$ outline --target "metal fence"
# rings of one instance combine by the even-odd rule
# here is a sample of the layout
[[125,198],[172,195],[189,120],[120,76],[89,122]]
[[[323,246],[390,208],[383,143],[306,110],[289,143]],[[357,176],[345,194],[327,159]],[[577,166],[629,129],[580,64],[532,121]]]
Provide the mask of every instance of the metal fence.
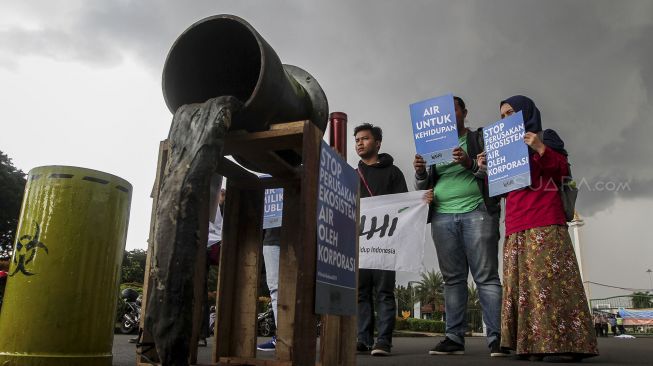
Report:
[[648,308],[653,307],[653,294],[643,294],[639,295],[635,295],[617,296],[599,299],[590,299],[590,304],[593,311],[605,311],[616,310],[620,308]]
[[468,332],[475,333],[483,333],[483,327],[482,310],[479,308],[468,308],[467,312],[467,316]]

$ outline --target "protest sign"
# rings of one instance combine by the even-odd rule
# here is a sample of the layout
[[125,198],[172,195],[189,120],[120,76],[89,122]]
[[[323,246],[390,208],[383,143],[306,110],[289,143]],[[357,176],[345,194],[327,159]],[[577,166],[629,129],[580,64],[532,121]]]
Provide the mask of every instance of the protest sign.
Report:
[[417,154],[421,155],[425,160],[427,165],[446,163],[453,161],[452,152],[455,147],[459,146],[454,102],[452,93],[442,96],[415,103],[410,105],[410,109],[414,140]]
[[424,254],[424,250],[428,204],[422,199],[426,191],[411,192],[378,196],[360,199],[361,204],[359,242],[359,268],[377,269],[420,273],[424,269],[422,261]]
[[359,179],[356,173],[338,153],[322,140],[321,146],[317,210],[317,247],[315,312],[319,314],[352,315],[357,314],[357,292],[356,273],[357,269],[356,230]]
[[518,112],[483,128],[483,134],[487,159],[487,170],[490,196],[500,195],[530,185],[531,181],[528,148],[524,141],[525,130],[522,113]]
[[276,227],[280,227],[282,225],[283,203],[283,188],[277,188],[275,189],[266,189],[264,199],[264,206],[263,229],[267,229]]

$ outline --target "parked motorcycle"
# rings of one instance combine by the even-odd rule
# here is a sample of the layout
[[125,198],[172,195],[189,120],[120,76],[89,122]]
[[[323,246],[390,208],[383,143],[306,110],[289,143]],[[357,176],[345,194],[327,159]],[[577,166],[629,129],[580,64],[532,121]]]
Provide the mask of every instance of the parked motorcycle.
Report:
[[209,319],[209,337],[215,334],[216,311],[216,307],[215,306],[211,306],[210,308]]
[[271,304],[269,304],[266,311],[258,314],[257,319],[257,328],[259,336],[267,337],[275,335],[276,327],[275,328],[274,316]]
[[121,293],[121,298],[124,303],[124,314],[119,318],[121,334],[129,334],[137,330],[140,322],[141,306],[142,296],[136,291],[130,288],[126,288]]

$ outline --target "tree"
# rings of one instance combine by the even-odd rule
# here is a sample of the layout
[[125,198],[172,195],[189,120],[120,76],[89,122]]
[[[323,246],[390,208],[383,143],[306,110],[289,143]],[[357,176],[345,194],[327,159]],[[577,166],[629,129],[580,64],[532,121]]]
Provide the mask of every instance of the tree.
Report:
[[441,273],[432,270],[427,272],[423,272],[420,274],[422,279],[417,283],[416,292],[417,299],[424,304],[428,304],[439,305],[443,303],[443,297],[444,281]]
[[634,292],[632,295],[632,304],[635,309],[649,308],[653,307],[653,295],[651,295],[648,291],[646,292]]
[[413,288],[409,287],[400,286],[395,288],[395,295],[397,300],[400,313],[405,310],[409,310],[412,314],[415,301],[413,295]]
[[479,309],[480,307],[480,300],[478,290],[474,283],[475,282],[473,282],[468,285],[468,308],[473,309]]
[[140,249],[134,249],[130,251],[124,251],[121,272],[121,283],[128,283],[133,282],[142,284],[144,280],[145,264],[147,255],[147,251]]
[[16,233],[22,200],[26,182],[25,173],[13,166],[11,159],[0,150],[0,259],[7,259],[11,257]]

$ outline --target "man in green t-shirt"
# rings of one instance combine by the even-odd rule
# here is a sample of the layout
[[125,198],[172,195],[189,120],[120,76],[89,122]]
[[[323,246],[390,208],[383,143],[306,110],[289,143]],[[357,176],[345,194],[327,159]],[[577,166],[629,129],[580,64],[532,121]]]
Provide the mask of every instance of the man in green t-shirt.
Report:
[[428,354],[464,354],[464,336],[467,329],[466,318],[468,294],[467,280],[470,269],[478,290],[483,316],[487,329],[487,339],[491,356],[505,356],[509,353],[500,347],[500,321],[502,289],[498,273],[498,251],[500,206],[497,199],[489,197],[484,171],[480,171],[475,158],[484,148],[481,129],[473,131],[465,127],[464,122],[467,112],[464,101],[458,97],[454,97],[459,145],[453,152],[453,162],[448,164],[426,166],[424,159],[417,154],[414,161],[416,189],[433,189],[434,197],[430,214],[432,234],[436,249],[439,266],[445,283],[444,288],[446,323],[445,339],[430,350]]

